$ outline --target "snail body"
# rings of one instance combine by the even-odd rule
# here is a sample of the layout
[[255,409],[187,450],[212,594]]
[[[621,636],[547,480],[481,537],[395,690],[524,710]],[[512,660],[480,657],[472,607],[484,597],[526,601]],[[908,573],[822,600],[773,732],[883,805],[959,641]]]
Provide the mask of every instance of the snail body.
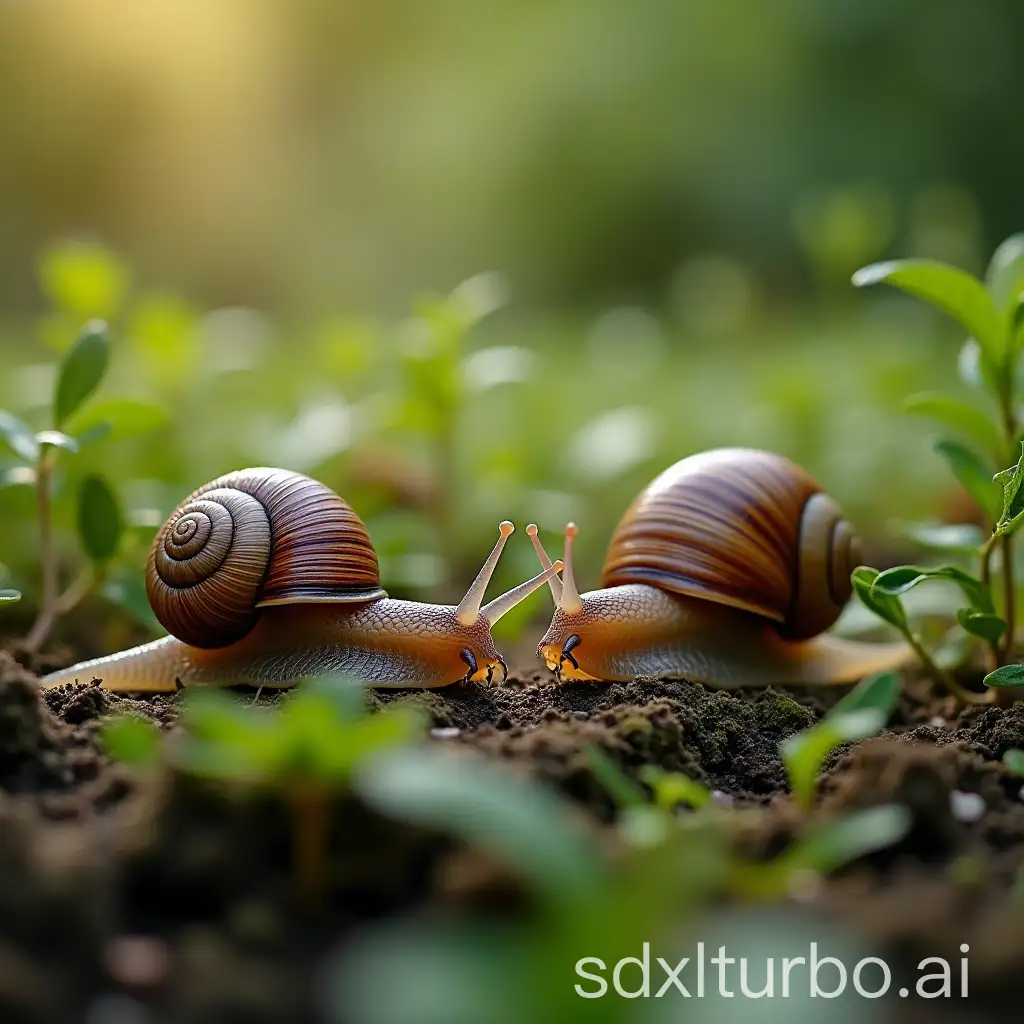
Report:
[[192,685],[288,686],[305,677],[340,673],[374,686],[435,687],[458,681],[489,681],[504,664],[490,633],[500,617],[558,572],[559,563],[484,606],[483,595],[513,525],[502,522],[496,545],[458,607],[390,599],[381,587],[376,555],[366,529],[350,506],[322,483],[286,470],[259,468],[228,474],[197,490],[176,509],[153,541],[147,571],[147,590],[153,610],[171,636],[118,654],[82,663],[43,678],[44,687],[99,678],[106,689],[164,691]]
[[[725,688],[786,683],[843,684],[908,661],[913,654],[904,643],[867,644],[826,635],[851,594],[850,573],[860,562],[859,542],[835,503],[805,471],[780,455],[749,449],[719,449],[687,457],[666,470],[640,493],[618,524],[606,555],[601,590],[578,594],[572,569],[573,524],[567,526],[563,578],[548,581],[557,608],[538,649],[539,656],[563,679],[622,681],[638,678],[686,678]],[[527,528],[544,567],[552,565],[538,539],[535,525]]]

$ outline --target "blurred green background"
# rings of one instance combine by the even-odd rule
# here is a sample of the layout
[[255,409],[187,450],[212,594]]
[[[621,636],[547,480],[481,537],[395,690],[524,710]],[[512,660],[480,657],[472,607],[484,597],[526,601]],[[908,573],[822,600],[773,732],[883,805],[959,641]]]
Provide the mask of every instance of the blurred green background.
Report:
[[[328,3],[315,0],[153,0],[144,4],[81,0],[73,4],[9,2],[0,14],[0,405],[45,428],[55,358],[87,316],[110,318],[116,354],[98,404],[119,395],[145,403],[103,442],[64,464],[57,517],[70,529],[76,478],[99,469],[115,484],[135,528],[119,569],[136,580],[152,530],[190,489],[233,467],[270,463],[316,474],[345,495],[368,522],[393,594],[457,596],[491,544],[498,520],[537,521],[551,548],[567,517],[580,523],[581,582],[594,587],[610,531],[634,493],[670,462],[699,448],[740,443],[776,449],[806,464],[859,524],[877,561],[884,561],[893,519],[969,514],[928,444],[931,428],[900,413],[907,393],[955,383],[960,331],[906,298],[853,292],[850,272],[885,255],[933,256],[980,272],[994,244],[1019,226],[1017,117],[1024,72],[1013,51],[1024,30],[1024,7],[1012,0],[710,0]],[[34,594],[36,566],[31,488],[0,452],[0,581]],[[510,544],[499,579],[506,586],[536,569],[522,534]],[[510,631],[542,612],[539,598],[501,624]],[[67,573],[77,557],[71,529],[63,539]]]

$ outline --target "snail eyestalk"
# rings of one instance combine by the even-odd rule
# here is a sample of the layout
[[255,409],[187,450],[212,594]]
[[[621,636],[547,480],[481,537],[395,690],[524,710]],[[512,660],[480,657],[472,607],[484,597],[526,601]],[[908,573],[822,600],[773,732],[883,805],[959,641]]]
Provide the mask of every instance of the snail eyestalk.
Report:
[[554,563],[540,573],[497,598],[482,609],[482,615],[491,627],[504,615],[545,583],[555,578],[556,574],[562,569],[563,563],[559,560]]
[[[552,563],[540,541],[536,524],[529,524],[526,529],[527,534],[530,538],[543,570],[551,567]],[[560,604],[562,596],[562,583],[555,575],[548,579],[548,583],[556,608]]]
[[471,627],[477,620],[486,590],[507,539],[514,530],[514,525],[508,521],[503,521],[499,526],[499,538],[470,587],[456,609],[455,615],[460,624]]
[[583,606],[574,578],[572,555],[573,542],[578,532],[577,526],[573,523],[568,523],[565,529],[564,566],[562,578],[562,590],[560,607],[564,613],[571,615],[580,612]]

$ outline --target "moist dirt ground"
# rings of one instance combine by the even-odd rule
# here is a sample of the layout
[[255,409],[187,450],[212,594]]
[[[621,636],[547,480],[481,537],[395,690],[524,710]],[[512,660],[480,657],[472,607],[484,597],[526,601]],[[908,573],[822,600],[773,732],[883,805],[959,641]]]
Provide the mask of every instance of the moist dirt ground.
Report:
[[[84,1021],[91,1024],[319,1021],[312,983],[325,957],[366,921],[409,910],[430,912],[455,905],[512,915],[526,898],[500,870],[438,835],[385,820],[351,799],[339,801],[330,819],[332,866],[325,902],[315,913],[297,903],[292,885],[289,817],[273,798],[249,799],[188,781],[148,778],[108,760],[97,739],[104,715],[131,710],[173,730],[178,697],[114,695],[91,683],[40,691],[35,673],[74,659],[67,650],[42,663],[25,657],[11,644],[0,652],[0,1022]],[[882,736],[834,752],[821,787],[818,814],[897,801],[911,810],[913,827],[899,846],[856,863],[809,896],[814,911],[862,934],[873,952],[909,969],[927,955],[958,960],[960,943],[972,946],[970,1002],[888,1005],[884,1011],[900,1021],[996,1021],[1017,1019],[1024,1000],[1024,893],[1017,881],[1024,861],[1023,785],[999,761],[1007,749],[1024,746],[1024,707],[958,709],[921,679],[907,677],[897,711]],[[600,829],[614,820],[614,806],[591,772],[587,749],[596,745],[633,776],[647,763],[697,778],[726,802],[766,808],[750,846],[766,856],[783,849],[801,815],[788,797],[779,741],[815,722],[846,689],[721,691],[682,681],[558,685],[549,674],[526,663],[501,686],[460,685],[434,691],[377,691],[374,703],[410,700],[424,707],[432,722],[431,742],[473,749],[556,786]]]

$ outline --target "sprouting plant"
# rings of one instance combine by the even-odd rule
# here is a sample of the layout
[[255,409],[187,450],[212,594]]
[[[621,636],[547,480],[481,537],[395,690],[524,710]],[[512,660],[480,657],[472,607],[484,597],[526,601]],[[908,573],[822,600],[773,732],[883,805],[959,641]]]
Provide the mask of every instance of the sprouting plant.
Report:
[[482,761],[467,763],[466,758],[436,749],[400,750],[361,764],[354,780],[355,789],[368,804],[384,814],[408,822],[449,831],[484,850],[513,869],[555,904],[581,897],[597,889],[605,873],[593,845],[571,819],[562,800],[543,787]]
[[886,672],[866,679],[841,700],[815,725],[790,736],[782,742],[780,750],[789,779],[791,792],[799,805],[806,809],[813,806],[821,767],[830,753],[839,746],[875,735],[887,722],[897,702],[900,690],[900,679],[896,673]]
[[79,534],[91,566],[61,592],[53,523],[54,477],[62,453],[74,455],[90,437],[76,437],[64,430],[73,416],[97,389],[106,372],[109,360],[109,341],[106,323],[94,321],[87,323],[61,361],[52,402],[52,428],[34,432],[12,413],[0,410],[0,435],[14,454],[32,473],[36,495],[41,583],[38,615],[25,643],[29,650],[37,650],[45,643],[58,619],[76,606],[102,577],[105,565],[116,552],[124,525],[119,504],[109,484],[99,475],[86,476],[79,491],[78,508]]
[[422,717],[414,708],[401,704],[372,715],[365,714],[363,688],[344,679],[327,678],[307,681],[277,709],[243,702],[215,689],[199,689],[185,694],[181,719],[184,734],[163,746],[157,742],[158,728],[140,719],[113,718],[105,723],[103,734],[108,752],[120,759],[143,767],[163,756],[172,769],[189,776],[284,793],[294,815],[294,862],[297,887],[304,901],[313,901],[325,888],[329,811],[333,795],[348,790],[354,770],[365,759],[387,748],[412,743],[424,733]]
[[[970,334],[960,354],[960,372],[981,402],[935,392],[912,395],[904,404],[907,411],[936,419],[958,435],[938,441],[935,447],[961,485],[976,500],[988,528],[985,533],[960,524],[947,528],[924,524],[911,530],[911,536],[934,550],[970,557],[974,564],[970,572],[951,564],[930,569],[903,565],[879,574],[865,569],[855,574],[854,586],[864,604],[898,628],[912,644],[929,672],[964,700],[979,700],[955,685],[949,673],[941,670],[907,626],[900,596],[927,579],[949,579],[959,585],[967,601],[957,616],[962,629],[986,643],[994,667],[1012,658],[1015,632],[1014,534],[1023,521],[1022,464],[1004,470],[1021,439],[1019,362],[1024,334],[1024,235],[1012,235],[997,248],[983,282],[963,270],[932,260],[901,260],[862,267],[852,278],[856,287],[884,282],[932,304],[958,321]],[[998,602],[992,592],[996,551],[1002,586]]]

